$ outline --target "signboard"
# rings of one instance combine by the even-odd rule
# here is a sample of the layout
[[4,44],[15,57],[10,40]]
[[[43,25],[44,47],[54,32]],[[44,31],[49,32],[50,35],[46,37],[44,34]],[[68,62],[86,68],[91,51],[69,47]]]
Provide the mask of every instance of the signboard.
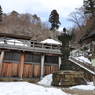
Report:
[[95,59],[93,59],[91,60],[92,66],[95,66]]

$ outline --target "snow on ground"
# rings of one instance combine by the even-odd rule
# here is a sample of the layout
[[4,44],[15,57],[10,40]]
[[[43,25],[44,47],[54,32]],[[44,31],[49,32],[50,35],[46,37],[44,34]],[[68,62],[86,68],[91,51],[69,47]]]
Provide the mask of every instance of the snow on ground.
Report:
[[[42,80],[38,82],[39,85],[26,82],[0,82],[0,95],[71,95],[64,92],[61,90],[62,88],[63,87],[59,88],[60,87],[56,88],[52,86],[51,85],[52,78],[52,74],[45,76]],[[92,81],[91,83],[90,81],[88,85],[79,85],[70,87],[68,88],[72,90],[76,89],[79,90],[77,89],[82,90],[95,90],[95,85],[94,87]],[[50,87],[44,87],[40,85],[42,84],[48,86]]]
[[0,95],[69,95],[67,94],[60,89],[54,88],[48,88],[37,85],[31,83],[25,82],[0,82]]
[[74,89],[87,90],[94,90],[95,88],[95,86],[93,86],[93,82],[89,82],[89,84],[87,85],[79,85],[70,87],[70,89]]

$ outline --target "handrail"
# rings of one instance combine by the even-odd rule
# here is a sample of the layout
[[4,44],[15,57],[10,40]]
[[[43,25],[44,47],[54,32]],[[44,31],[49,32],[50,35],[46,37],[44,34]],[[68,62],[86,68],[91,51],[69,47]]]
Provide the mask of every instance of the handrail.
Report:
[[56,49],[60,50],[61,46],[59,45],[48,44],[38,43],[29,44],[32,46],[30,47],[35,47],[48,49]]
[[0,39],[0,44],[4,44],[13,45],[24,46],[28,46],[28,41],[22,40],[18,41],[20,40],[16,41],[13,39],[14,40],[10,40]]
[[91,70],[91,71],[95,71],[94,70],[93,66],[86,62],[81,62],[81,61],[74,58],[70,56],[69,58],[74,61],[83,66]]
[[53,49],[57,50],[55,49],[60,50],[61,46],[62,45],[53,44],[49,44],[37,42],[33,42],[29,40],[20,40],[22,39],[18,40],[20,39],[16,40],[18,39],[12,39],[8,38],[4,39],[6,38],[0,38],[0,44],[14,45],[22,46],[29,47],[37,48],[48,49]]

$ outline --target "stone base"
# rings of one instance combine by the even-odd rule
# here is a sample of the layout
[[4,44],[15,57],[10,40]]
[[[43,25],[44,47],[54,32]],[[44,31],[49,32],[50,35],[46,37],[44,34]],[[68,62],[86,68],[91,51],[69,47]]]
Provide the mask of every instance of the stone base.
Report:
[[84,72],[77,71],[65,70],[61,70],[63,71],[58,71],[53,73],[52,78],[53,81],[52,81],[51,85],[58,86],[71,86],[83,84],[83,85],[87,84],[87,83],[84,78],[83,73]]

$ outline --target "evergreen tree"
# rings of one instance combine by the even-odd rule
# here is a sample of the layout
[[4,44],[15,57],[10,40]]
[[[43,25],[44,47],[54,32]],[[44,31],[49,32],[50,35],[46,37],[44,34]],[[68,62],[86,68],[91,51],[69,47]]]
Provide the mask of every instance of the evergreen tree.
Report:
[[3,16],[2,18],[3,13],[1,12],[3,12],[2,9],[1,4],[0,6],[0,21],[1,23]]
[[85,12],[83,13],[88,14],[86,13],[91,14],[91,16],[95,16],[95,0],[84,0],[84,4]]
[[91,31],[95,30],[95,0],[84,0],[84,5],[85,11],[84,12],[85,14],[89,14],[90,15],[90,19],[92,19],[92,24],[91,24],[89,29],[87,29],[87,33],[88,35]]
[[50,30],[54,30],[54,31],[59,28],[59,24],[61,24],[59,20],[59,15],[56,10],[53,10],[50,15],[49,18],[49,22],[51,23],[51,27]]
[[11,15],[18,16],[19,14],[19,13],[13,10],[11,13]]

